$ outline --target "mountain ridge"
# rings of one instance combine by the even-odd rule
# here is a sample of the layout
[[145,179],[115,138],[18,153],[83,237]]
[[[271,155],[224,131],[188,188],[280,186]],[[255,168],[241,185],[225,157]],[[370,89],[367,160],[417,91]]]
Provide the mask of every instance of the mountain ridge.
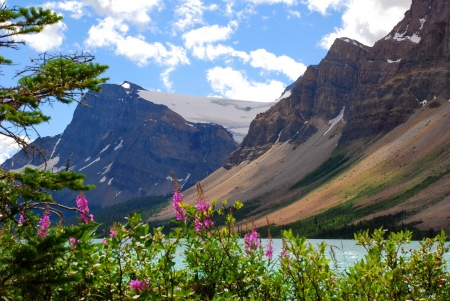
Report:
[[[430,226],[450,230],[450,221],[441,208],[446,208],[450,191],[450,160],[445,151],[450,145],[447,138],[450,88],[450,4],[443,0],[414,0],[404,19],[397,24],[389,34],[370,47],[348,38],[337,38],[325,58],[317,65],[309,66],[303,76],[294,83],[291,94],[263,113],[257,115],[250,125],[249,133],[238,147],[227,159],[223,167],[201,182],[210,199],[242,200],[247,207],[243,218],[253,218],[257,226],[266,225],[266,218],[278,225],[284,225],[335,209],[334,219],[340,220],[341,224],[326,224],[331,227],[338,227],[365,219],[373,219],[375,215],[396,213],[407,209],[404,220],[424,230]],[[186,202],[195,203],[196,193],[192,188],[185,192]],[[163,219],[172,215],[169,208],[156,218]],[[298,186],[308,176],[311,180],[306,184]],[[405,145],[404,149],[396,149],[394,144]],[[434,195],[433,188],[439,189],[440,193]],[[376,149],[385,149],[382,156]],[[421,213],[428,210],[427,217]],[[426,161],[432,168],[427,169]]]

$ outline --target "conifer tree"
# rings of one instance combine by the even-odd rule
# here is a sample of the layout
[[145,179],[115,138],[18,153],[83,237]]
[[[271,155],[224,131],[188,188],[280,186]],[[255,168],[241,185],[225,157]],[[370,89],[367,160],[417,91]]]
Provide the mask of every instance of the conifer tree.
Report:
[[[78,53],[66,55],[61,54],[55,55],[44,53],[37,58],[31,60],[31,65],[16,73],[17,85],[10,87],[0,86],[0,136],[9,137],[29,156],[39,155],[46,159],[40,149],[29,142],[29,133],[34,130],[34,126],[50,120],[41,110],[42,105],[53,102],[59,102],[68,104],[75,101],[82,104],[87,90],[100,91],[102,83],[106,82],[107,78],[98,77],[107,69],[107,66],[93,63],[94,57],[86,53]],[[46,208],[57,213],[60,206],[48,192],[59,190],[65,187],[75,190],[87,190],[93,187],[83,185],[84,175],[68,171],[53,173],[49,171],[26,168],[22,173],[11,172],[0,169],[0,224],[8,220],[15,219],[19,213],[24,213],[29,209]],[[63,18],[54,12],[40,8],[8,8],[4,1],[0,6],[0,47],[18,49],[24,43],[20,36],[36,34],[42,31],[45,27],[58,22]],[[13,61],[0,55],[0,67],[4,68],[8,65],[12,65]]]

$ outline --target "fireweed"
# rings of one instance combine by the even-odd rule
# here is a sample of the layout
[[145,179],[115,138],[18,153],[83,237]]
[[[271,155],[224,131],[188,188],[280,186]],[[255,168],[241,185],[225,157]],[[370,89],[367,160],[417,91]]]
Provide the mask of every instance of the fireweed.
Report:
[[[283,250],[280,256],[273,255],[273,245],[271,239],[264,249],[260,242],[260,236],[254,227],[243,236],[236,231],[234,213],[244,205],[238,202],[229,207],[224,200],[220,209],[216,209],[216,201],[208,202],[199,184],[197,204],[193,206],[184,203],[179,188],[174,189],[174,198],[178,207],[174,206],[174,215],[181,214],[174,221],[178,226],[165,235],[162,228],[150,228],[149,224],[142,221],[140,213],[129,216],[126,224],[116,223],[99,243],[92,240],[98,237],[95,232],[100,225],[86,215],[87,224],[81,217],[79,225],[67,227],[60,224],[51,228],[48,209],[43,213],[40,219],[31,212],[22,212],[27,221],[18,226],[18,220],[12,219],[0,226],[0,300],[194,300],[417,300],[450,300],[450,273],[442,256],[450,251],[443,232],[434,239],[423,240],[419,249],[403,252],[402,248],[411,238],[411,233],[407,231],[386,235],[382,228],[371,234],[367,231],[355,235],[356,242],[367,249],[366,256],[342,273],[335,272],[326,255],[326,245],[313,246],[304,238],[294,236],[291,231],[283,231]],[[78,211],[90,214],[83,202],[77,202]],[[175,267],[175,258],[180,256],[184,258],[182,267]]]
[[78,195],[76,199],[76,203],[79,211],[80,211],[80,217],[83,223],[87,224],[92,221],[93,223],[94,219],[94,216],[91,214],[89,212],[88,202],[85,196],[82,193]]
[[46,209],[43,214],[43,215],[39,221],[39,225],[38,236],[45,238],[48,234],[49,229],[50,225],[50,213],[48,209]]

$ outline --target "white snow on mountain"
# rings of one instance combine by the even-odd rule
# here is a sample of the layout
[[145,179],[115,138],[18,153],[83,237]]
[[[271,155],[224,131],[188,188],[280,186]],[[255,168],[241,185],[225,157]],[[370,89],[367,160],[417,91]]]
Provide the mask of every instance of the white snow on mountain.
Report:
[[185,119],[190,122],[199,123],[213,123],[222,125],[231,132],[235,141],[241,142],[248,132],[251,121],[255,118],[258,113],[264,112],[277,102],[259,102],[235,100],[219,98],[184,95],[169,93],[153,91],[140,90],[138,93],[140,97],[156,104],[161,104],[166,106],[173,111],[179,114]]

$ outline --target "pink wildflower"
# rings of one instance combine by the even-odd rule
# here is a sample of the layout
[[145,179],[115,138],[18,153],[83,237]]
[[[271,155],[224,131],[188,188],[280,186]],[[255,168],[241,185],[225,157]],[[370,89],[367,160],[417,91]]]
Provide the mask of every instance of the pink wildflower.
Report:
[[20,214],[18,222],[19,225],[22,226],[24,222],[24,215],[22,214]]
[[46,210],[43,214],[43,215],[39,221],[39,227],[38,236],[43,237],[41,238],[47,237],[50,224],[49,212],[47,211]]
[[186,211],[186,209],[181,206],[182,204],[183,198],[182,193],[176,190],[175,190],[173,194],[173,206],[176,218],[176,219],[180,221],[187,220]]
[[81,240],[77,240],[73,237],[70,238],[70,244],[71,242],[70,246],[72,250],[76,249],[76,243],[79,243],[80,241]]
[[203,231],[204,229],[208,229],[214,225],[214,223],[211,219],[210,210],[210,204],[205,201],[201,196],[199,199],[199,203],[195,206],[197,210],[195,217],[194,226],[197,232],[199,233]]
[[150,289],[150,282],[141,281],[137,279],[133,280],[131,280],[130,285],[130,289],[134,291],[137,294],[139,294],[146,289]]
[[252,251],[256,250],[259,246],[258,236],[260,236],[254,228],[251,232],[244,235],[244,248],[247,250]]
[[94,221],[94,218],[92,214],[89,214],[89,211],[88,202],[85,196],[81,194],[79,194],[76,199],[76,203],[78,208],[80,212],[80,217],[83,223],[87,224],[91,221]]
[[106,247],[108,244],[106,238],[104,237],[102,241],[102,242]]
[[284,245],[281,254],[280,252],[280,257],[282,260],[285,259],[289,259],[289,255],[287,251],[284,247]]
[[269,258],[269,260],[272,260],[273,254],[273,250],[272,239],[269,239],[269,241],[267,245],[266,244],[265,256]]
[[113,229],[115,228],[111,228],[110,231],[110,237],[112,238],[116,236],[117,234],[117,232]]

